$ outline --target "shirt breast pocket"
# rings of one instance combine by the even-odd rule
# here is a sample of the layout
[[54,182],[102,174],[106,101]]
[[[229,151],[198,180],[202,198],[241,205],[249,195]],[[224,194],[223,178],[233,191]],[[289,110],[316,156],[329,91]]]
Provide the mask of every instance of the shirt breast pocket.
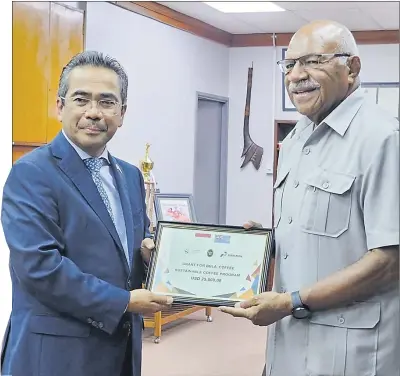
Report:
[[305,179],[306,187],[300,212],[300,224],[302,231],[312,234],[333,237],[338,237],[348,230],[350,220],[352,200],[352,194],[355,176],[340,173],[323,169],[319,167]]

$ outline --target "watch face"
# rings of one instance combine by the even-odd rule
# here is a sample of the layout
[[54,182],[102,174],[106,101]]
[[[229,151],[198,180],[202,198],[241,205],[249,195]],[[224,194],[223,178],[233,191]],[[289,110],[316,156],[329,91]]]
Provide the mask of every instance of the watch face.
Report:
[[310,316],[310,311],[309,311],[306,309],[299,307],[300,308],[295,308],[293,311],[293,316],[298,319],[302,319],[307,318]]

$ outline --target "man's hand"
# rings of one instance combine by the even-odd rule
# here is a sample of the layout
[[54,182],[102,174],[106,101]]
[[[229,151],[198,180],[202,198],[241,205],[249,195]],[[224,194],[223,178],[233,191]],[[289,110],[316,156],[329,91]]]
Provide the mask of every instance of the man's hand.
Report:
[[149,264],[152,252],[154,248],[155,247],[154,242],[151,238],[146,238],[142,241],[141,246],[141,253],[142,257],[145,262],[145,263]]
[[162,310],[170,308],[174,298],[162,295],[158,295],[151,292],[145,289],[138,289],[130,291],[130,300],[127,309],[128,312],[143,314],[152,314]]
[[257,222],[255,222],[251,220],[250,220],[243,225],[243,226],[245,229],[256,228],[262,228],[262,224],[261,224]]
[[268,326],[290,315],[292,311],[292,306],[290,294],[284,293],[281,294],[273,292],[266,292],[255,296],[249,300],[237,304],[235,308],[231,307],[220,307],[221,311],[229,314],[235,317],[243,317],[252,321],[254,325],[263,326]]

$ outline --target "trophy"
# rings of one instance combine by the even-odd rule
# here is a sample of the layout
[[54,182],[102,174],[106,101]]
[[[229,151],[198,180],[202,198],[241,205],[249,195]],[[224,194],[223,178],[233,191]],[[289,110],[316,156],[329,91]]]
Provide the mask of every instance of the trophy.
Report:
[[150,144],[146,143],[145,153],[145,157],[140,162],[140,169],[143,175],[146,193],[145,201],[147,210],[146,210],[148,218],[150,219],[150,232],[153,232],[154,228],[153,214],[154,204],[154,198],[156,182],[151,172],[154,166],[154,162],[149,158],[149,152]]
[[149,156],[149,152],[150,144],[146,143],[145,155],[144,159],[140,161],[140,167],[143,174],[144,180],[147,184],[148,183],[152,182],[151,171],[153,169],[154,165],[153,161],[151,160]]

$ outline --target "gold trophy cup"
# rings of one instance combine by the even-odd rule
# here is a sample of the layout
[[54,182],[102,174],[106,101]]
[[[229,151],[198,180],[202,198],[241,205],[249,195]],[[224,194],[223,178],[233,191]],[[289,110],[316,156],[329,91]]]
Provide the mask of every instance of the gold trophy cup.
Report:
[[153,232],[155,224],[153,218],[154,199],[155,189],[156,184],[151,174],[151,170],[152,170],[154,166],[154,162],[149,158],[149,152],[150,144],[146,142],[145,156],[140,162],[140,169],[142,173],[144,180],[146,195],[145,199],[147,210],[147,215],[150,220],[150,232]]
[[149,154],[150,143],[146,143],[145,155],[144,159],[140,161],[140,168],[143,174],[144,180],[147,184],[148,183],[152,182],[151,175],[150,173],[154,166],[154,162],[150,159]]

